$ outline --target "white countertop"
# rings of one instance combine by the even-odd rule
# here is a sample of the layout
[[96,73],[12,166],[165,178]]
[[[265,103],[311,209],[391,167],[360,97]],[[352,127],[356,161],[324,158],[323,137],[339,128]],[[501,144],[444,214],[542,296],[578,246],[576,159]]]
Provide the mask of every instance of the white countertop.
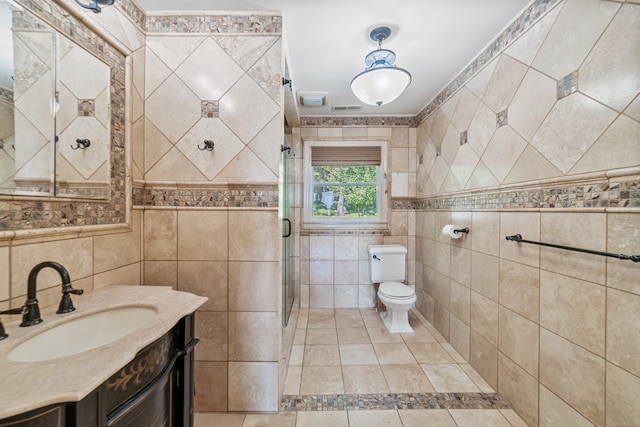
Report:
[[[19,327],[20,320],[4,323],[5,331],[10,336],[0,342],[0,419],[56,403],[80,401],[135,357],[138,351],[162,336],[174,326],[183,317],[193,312],[206,302],[207,298],[184,292],[174,291],[169,287],[147,286],[111,286],[85,295],[72,297],[76,310],[70,313],[58,315],[56,306],[41,309],[42,323],[28,327]],[[38,362],[17,362],[9,359],[8,354],[13,348],[38,333],[71,319],[95,312],[122,306],[149,306],[158,312],[154,319],[128,335],[115,341],[97,348],[62,358]]]

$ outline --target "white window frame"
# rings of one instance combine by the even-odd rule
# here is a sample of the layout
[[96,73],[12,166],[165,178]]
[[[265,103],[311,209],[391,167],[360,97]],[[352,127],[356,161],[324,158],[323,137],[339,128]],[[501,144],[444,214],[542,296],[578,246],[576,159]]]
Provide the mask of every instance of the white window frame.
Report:
[[[313,140],[303,140],[304,149],[303,176],[304,189],[303,220],[305,227],[344,227],[357,228],[361,227],[376,228],[388,228],[388,223],[387,215],[389,195],[387,185],[387,148],[388,142],[380,140],[351,141],[343,140],[339,141]],[[313,218],[312,214],[313,206],[313,178],[311,162],[311,151],[314,146],[333,147],[345,146],[356,147],[366,147],[375,146],[380,147],[381,160],[378,175],[378,219],[333,217],[331,218]]]

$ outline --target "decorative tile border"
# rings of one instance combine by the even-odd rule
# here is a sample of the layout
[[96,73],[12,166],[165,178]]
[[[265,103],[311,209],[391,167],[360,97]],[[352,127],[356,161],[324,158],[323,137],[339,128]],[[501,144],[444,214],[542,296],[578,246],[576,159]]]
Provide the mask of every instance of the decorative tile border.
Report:
[[378,126],[401,127],[416,127],[417,125],[414,117],[373,117],[369,116],[359,117],[320,117],[302,116],[300,119],[300,127],[331,127],[354,126],[364,126],[369,127]]
[[243,208],[272,208],[278,206],[278,185],[219,185],[213,184],[206,186],[176,186],[148,184],[144,186],[133,185],[133,207],[177,207],[228,208],[232,207]]
[[392,210],[451,210],[488,209],[556,209],[579,208],[640,208],[640,179],[630,181],[593,183],[564,185],[566,186],[493,190],[441,197],[418,198],[413,201],[397,198],[392,199]]
[[144,12],[134,1],[128,0],[119,0],[114,4],[122,11],[138,26],[140,30],[144,31],[144,25],[146,16]]
[[312,411],[377,410],[430,409],[511,409],[510,405],[495,393],[391,393],[387,394],[348,394],[324,395],[283,396],[280,406],[280,411]]
[[[110,184],[111,190],[108,200],[57,199],[45,198],[35,201],[31,198],[26,200],[19,200],[12,196],[0,197],[0,231],[13,231],[74,226],[123,224],[126,217],[126,171],[125,148],[125,59],[124,55],[55,3],[36,0],[19,0],[20,4],[68,37],[110,65],[111,69],[111,82],[110,93],[111,105]],[[75,197],[89,195],[74,193]]]
[[241,14],[235,15],[211,15],[197,14],[191,15],[185,14],[183,15],[147,15],[145,22],[145,30],[148,34],[161,33],[222,34],[245,34],[249,33],[272,34],[282,34],[282,16],[278,15],[245,15]]
[[383,236],[387,236],[391,235],[390,230],[386,229],[374,228],[355,228],[351,229],[337,228],[315,229],[311,228],[301,229],[300,234],[301,236],[324,235],[345,235],[356,236],[360,235]]
[[508,45],[528,29],[543,15],[561,0],[536,0],[516,19],[483,51],[463,70],[422,110],[414,117],[364,117],[360,118],[344,117],[300,117],[301,126],[316,126],[321,127],[358,125],[367,126],[405,126],[416,127],[438,108],[480,70],[503,51]]

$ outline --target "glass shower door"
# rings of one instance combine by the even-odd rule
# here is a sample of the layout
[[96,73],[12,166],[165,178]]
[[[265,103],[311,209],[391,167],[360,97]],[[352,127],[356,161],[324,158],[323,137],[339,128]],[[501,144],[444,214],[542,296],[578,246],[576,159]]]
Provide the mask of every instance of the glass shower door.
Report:
[[283,327],[287,326],[293,305],[295,288],[294,287],[293,263],[290,261],[293,255],[292,244],[293,239],[292,235],[293,231],[293,226],[292,222],[294,214],[291,201],[294,193],[292,185],[294,181],[292,175],[293,169],[290,164],[291,160],[290,151],[285,137],[283,145],[281,147],[282,155],[280,177],[280,191],[279,204],[281,216],[282,244],[282,293],[283,315]]

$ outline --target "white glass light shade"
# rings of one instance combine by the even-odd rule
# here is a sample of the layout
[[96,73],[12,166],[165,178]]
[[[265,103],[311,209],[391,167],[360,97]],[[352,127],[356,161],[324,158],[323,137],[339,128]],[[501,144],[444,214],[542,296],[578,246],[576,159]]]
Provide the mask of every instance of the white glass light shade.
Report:
[[380,106],[391,102],[401,95],[411,81],[411,77],[410,73],[403,69],[392,66],[378,66],[366,70],[355,76],[351,82],[351,88],[355,95],[363,102],[367,104]]

